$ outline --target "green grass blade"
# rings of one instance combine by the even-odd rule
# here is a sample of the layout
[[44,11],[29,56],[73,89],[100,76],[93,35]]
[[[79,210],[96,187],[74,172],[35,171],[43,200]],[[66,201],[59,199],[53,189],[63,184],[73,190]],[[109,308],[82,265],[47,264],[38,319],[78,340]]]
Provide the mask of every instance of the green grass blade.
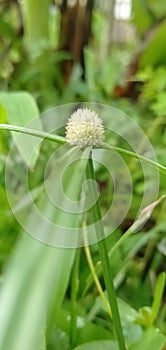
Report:
[[152,323],[154,322],[157,317],[159,310],[161,304],[162,298],[164,291],[166,279],[166,273],[164,272],[162,272],[159,276],[157,280],[157,281],[154,294],[154,299],[152,305]]

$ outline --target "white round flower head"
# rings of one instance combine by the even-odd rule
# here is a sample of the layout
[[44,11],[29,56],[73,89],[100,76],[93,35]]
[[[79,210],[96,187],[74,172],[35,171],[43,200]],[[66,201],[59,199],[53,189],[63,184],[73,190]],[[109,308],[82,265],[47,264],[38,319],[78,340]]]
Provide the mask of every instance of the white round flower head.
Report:
[[66,126],[66,138],[67,142],[73,146],[87,147],[90,146],[97,146],[101,144],[104,140],[104,128],[102,119],[93,111],[90,110],[86,108],[81,109],[81,108],[75,111],[68,120],[68,122]]

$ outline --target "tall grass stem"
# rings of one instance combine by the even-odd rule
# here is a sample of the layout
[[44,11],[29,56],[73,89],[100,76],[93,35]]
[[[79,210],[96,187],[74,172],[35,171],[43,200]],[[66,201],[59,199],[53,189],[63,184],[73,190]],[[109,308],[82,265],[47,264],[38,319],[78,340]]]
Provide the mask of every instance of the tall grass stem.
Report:
[[116,294],[113,282],[113,277],[111,271],[106,242],[103,224],[101,214],[99,202],[98,199],[96,202],[97,194],[96,181],[93,163],[92,154],[91,152],[89,159],[87,169],[87,178],[95,181],[89,181],[89,194],[95,204],[92,208],[92,213],[95,224],[95,229],[97,237],[100,256],[101,261],[103,268],[103,272],[106,288],[108,295],[108,300],[111,308],[114,327],[116,335],[120,350],[126,350],[125,343],[121,323],[118,307],[117,301]]

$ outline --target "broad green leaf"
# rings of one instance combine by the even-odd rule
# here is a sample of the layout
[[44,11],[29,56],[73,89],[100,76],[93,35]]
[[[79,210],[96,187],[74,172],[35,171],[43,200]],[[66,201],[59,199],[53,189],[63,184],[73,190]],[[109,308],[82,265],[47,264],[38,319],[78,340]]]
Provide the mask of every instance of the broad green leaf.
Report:
[[39,111],[34,99],[29,93],[19,91],[21,92],[11,92],[13,93],[7,92],[1,92],[0,95],[0,100],[2,105],[3,105],[7,112],[8,120],[9,123],[15,125],[24,126],[30,121],[37,116],[38,116]]
[[158,350],[162,350],[164,345],[166,344],[166,337],[162,334],[156,329],[153,328],[148,331],[144,332],[144,333],[140,340],[136,343],[129,347],[129,350],[153,350],[151,349]]
[[[39,111],[34,99],[29,93],[25,92],[20,92],[12,93],[0,92],[0,102],[5,110],[7,115],[7,119],[8,123],[13,125],[24,126],[28,124],[30,128],[38,130],[42,130],[42,125],[39,118],[37,118],[39,115]],[[33,168],[37,159],[39,152],[39,148],[35,149],[38,144],[38,140],[33,136],[27,135],[29,136],[21,135],[21,134],[17,137],[18,135],[12,132],[12,134],[15,140],[16,145],[24,161],[29,165],[29,160],[33,151],[33,155],[30,164]]]
[[152,38],[149,44],[145,50],[142,54],[140,58],[140,67],[142,68],[146,66],[147,65],[157,65],[161,64],[165,65],[166,59],[166,42],[165,38],[166,34],[166,21],[163,21],[158,28],[156,32]]
[[[38,198],[35,198],[35,206],[31,200],[31,194],[27,188],[27,169],[24,168],[17,172],[17,181],[22,189],[21,193],[11,193],[13,185],[11,180],[11,172],[9,172],[9,176],[7,178],[7,185],[8,195],[10,198],[10,204],[14,211],[17,219],[24,229],[43,242],[45,242],[52,245],[66,247],[73,247],[77,245],[77,239],[82,239],[82,234],[81,227],[77,235],[73,228],[78,220],[81,223],[79,211],[81,211],[84,204],[84,197],[79,198],[82,188],[83,174],[85,177],[85,172],[89,151],[89,150],[82,151],[79,147],[70,148],[68,144],[56,150],[54,157],[50,157],[43,178],[45,175],[45,181],[43,189]],[[20,208],[19,203],[24,203],[25,197],[27,205]],[[30,214],[31,220],[28,219]],[[68,162],[70,166],[66,166]],[[75,158],[79,159],[77,162]],[[80,225],[79,223],[78,230]]]
[[26,235],[25,235],[18,244],[13,257],[11,258],[2,286],[0,301],[1,308],[0,319],[1,328],[0,349],[11,350],[39,350],[44,349],[43,341],[45,328],[45,321],[47,310],[53,297],[56,305],[57,311],[60,306],[67,286],[74,257],[74,250],[59,249],[47,246],[37,241]]
[[98,341],[87,343],[80,345],[72,350],[104,350],[102,349],[107,350],[117,350],[119,349],[117,343],[115,341],[111,341],[103,340],[102,341]]
[[[0,350],[40,350],[45,349],[44,340],[45,324],[48,311],[51,308],[54,312],[55,318],[63,299],[68,283],[75,253],[75,249],[70,249],[50,247],[24,235],[16,247],[13,255],[8,264],[1,289],[0,302],[1,307],[0,320],[0,330],[1,334],[0,339]],[[56,218],[59,225],[66,224],[72,227],[77,227],[80,222],[80,215],[68,215],[62,210],[57,212],[55,207],[51,202],[47,196],[40,193],[38,201],[38,209],[52,222],[56,222]],[[64,179],[66,192],[69,197],[77,199],[80,197],[87,159],[80,166],[76,163],[73,167],[73,174],[69,178],[67,173]],[[39,233],[42,241],[42,236],[49,238],[50,232],[49,222],[45,226],[38,220],[36,213],[30,207],[28,220],[32,223],[31,228],[33,228],[32,235],[35,235],[36,231]],[[58,170],[58,165],[55,160],[53,172],[55,176],[50,175],[50,180],[52,184],[52,191],[54,191],[54,185],[56,181],[56,170]],[[64,155],[63,159],[64,165],[69,157],[71,150]],[[72,154],[79,152],[78,148],[72,148]],[[87,157],[89,151],[82,152],[80,149],[80,155],[86,153]],[[59,204],[63,204],[63,199],[59,197]]]

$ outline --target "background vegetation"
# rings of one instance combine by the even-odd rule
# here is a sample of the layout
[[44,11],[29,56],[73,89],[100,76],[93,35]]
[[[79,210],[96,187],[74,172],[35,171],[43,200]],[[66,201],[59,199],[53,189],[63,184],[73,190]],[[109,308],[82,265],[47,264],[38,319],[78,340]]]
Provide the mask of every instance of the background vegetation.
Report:
[[[4,0],[0,2],[0,122],[23,126],[40,112],[62,104],[82,101],[97,102],[115,107],[126,113],[142,127],[156,151],[158,162],[166,166],[166,157],[165,153],[166,141],[165,116],[166,104],[166,4],[164,0],[133,0],[130,14],[130,3],[127,11],[124,5],[125,1],[102,1],[98,0],[78,1],[25,0],[21,1]],[[8,201],[5,186],[5,165],[12,141],[12,136],[6,131],[1,131],[0,136],[0,258],[1,282],[0,349],[7,350],[76,349],[81,350],[118,349],[113,327],[112,320],[99,294],[91,274],[84,249],[77,252],[73,249],[60,249],[46,246],[27,235],[19,225],[11,211]],[[134,350],[162,350],[166,348],[166,309],[164,288],[164,279],[166,248],[166,201],[162,201],[156,206],[152,215],[147,223],[139,232],[126,238],[121,245],[111,252],[116,243],[133,224],[144,189],[144,178],[139,164],[126,157],[125,160],[131,170],[134,191],[131,207],[126,218],[118,229],[107,238],[111,259],[110,259],[119,305],[122,323],[127,349]],[[37,201],[43,181],[43,169],[55,145],[45,140],[36,155],[29,173],[29,185]],[[11,166],[11,172],[15,179],[10,190],[16,198],[23,189],[19,185],[19,178],[24,175],[23,169],[26,162],[27,152],[18,144],[18,151],[14,153],[14,162]],[[97,167],[97,179],[101,190],[100,199],[103,213],[109,207],[111,199],[111,188],[110,176],[105,169]],[[103,290],[104,286],[99,260],[98,245],[94,245],[89,249]],[[164,174],[160,174],[159,198],[166,193],[166,179]],[[124,141],[115,136],[111,143],[126,148]],[[72,179],[71,188],[79,188],[80,182]],[[43,230],[38,222],[38,231]],[[28,207],[28,202],[23,204]]]

